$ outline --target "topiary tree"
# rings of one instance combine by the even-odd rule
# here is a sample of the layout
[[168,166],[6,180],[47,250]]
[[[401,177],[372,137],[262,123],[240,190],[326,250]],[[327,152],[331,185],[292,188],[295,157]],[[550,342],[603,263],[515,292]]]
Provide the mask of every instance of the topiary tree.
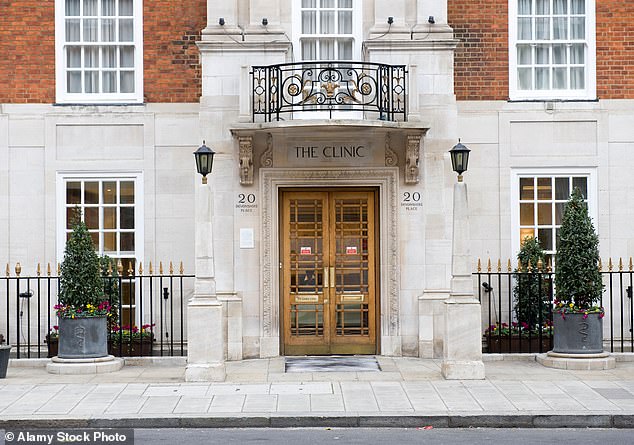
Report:
[[63,315],[70,313],[76,316],[87,312],[88,304],[96,308],[104,302],[104,286],[101,271],[99,257],[95,251],[90,234],[84,222],[76,217],[71,235],[65,246],[64,260],[61,265],[60,282],[60,289],[58,297],[60,305],[69,308]]
[[600,300],[603,288],[602,279],[598,266],[599,261],[598,238],[588,212],[587,206],[579,189],[575,188],[566,205],[557,243],[555,284],[557,298],[560,307],[564,307],[567,312],[586,311],[596,306]]
[[549,319],[550,307],[549,284],[548,277],[536,271],[539,263],[545,267],[546,262],[544,249],[542,249],[538,239],[531,237],[526,237],[518,254],[518,261],[521,268],[521,272],[516,268],[516,282],[513,288],[514,304],[515,314],[518,322],[522,327],[525,323],[530,328],[541,325]]

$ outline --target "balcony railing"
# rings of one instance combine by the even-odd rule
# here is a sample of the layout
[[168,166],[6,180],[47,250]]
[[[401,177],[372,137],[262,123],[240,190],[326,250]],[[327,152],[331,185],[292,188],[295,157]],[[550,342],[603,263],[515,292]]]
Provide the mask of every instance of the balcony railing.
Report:
[[362,111],[366,119],[377,119],[391,121],[406,121],[406,94],[407,72],[405,65],[391,65],[361,62],[329,62],[317,61],[252,67],[252,73],[253,121],[276,121],[293,118],[293,113],[315,111],[328,112],[329,119],[333,117],[333,112]]

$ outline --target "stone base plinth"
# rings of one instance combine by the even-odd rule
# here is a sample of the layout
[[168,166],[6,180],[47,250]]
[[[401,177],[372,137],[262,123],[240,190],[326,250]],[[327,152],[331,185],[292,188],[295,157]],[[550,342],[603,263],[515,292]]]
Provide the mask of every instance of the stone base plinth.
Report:
[[546,367],[571,370],[603,370],[614,369],[616,366],[616,360],[608,352],[604,352],[595,354],[566,354],[550,351],[545,354],[537,354],[536,361]]
[[115,358],[112,354],[105,357],[85,359],[64,359],[56,356],[51,359],[51,362],[46,365],[47,372],[53,374],[79,375],[80,374],[98,374],[114,372],[122,369],[124,365],[124,360],[120,358]]
[[485,378],[485,369],[482,361],[449,361],[443,361],[441,367],[441,371],[444,378],[448,380],[479,380]]
[[185,373],[185,382],[221,382],[225,380],[226,376],[226,369],[224,363],[219,364],[210,365],[202,364],[191,364],[187,365]]

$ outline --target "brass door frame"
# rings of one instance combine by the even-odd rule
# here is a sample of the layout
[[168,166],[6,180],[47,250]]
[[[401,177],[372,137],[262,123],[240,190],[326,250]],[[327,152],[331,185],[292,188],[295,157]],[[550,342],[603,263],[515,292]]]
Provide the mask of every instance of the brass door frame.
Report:
[[[328,354],[380,354],[380,335],[381,329],[380,320],[380,228],[380,224],[379,187],[351,187],[305,188],[292,187],[278,189],[279,215],[279,251],[280,265],[279,274],[280,296],[279,300],[280,328],[280,350],[283,355]],[[292,278],[285,276],[285,271],[290,269],[288,252],[290,239],[289,218],[290,205],[287,201],[287,197],[292,196],[309,199],[326,195],[325,203],[328,207],[323,218],[325,226],[322,237],[324,245],[328,244],[328,254],[332,257],[327,262],[334,261],[336,249],[335,244],[336,232],[334,218],[335,200],[345,198],[345,194],[356,194],[358,198],[366,194],[368,206],[368,223],[374,228],[368,235],[368,244],[372,244],[368,259],[368,285],[374,295],[373,303],[368,300],[368,329],[370,336],[371,345],[368,344],[368,337],[356,337],[352,334],[342,337],[336,335],[338,315],[341,316],[340,331],[345,331],[344,310],[347,306],[341,304],[345,298],[348,304],[354,304],[353,298],[359,302],[359,307],[363,307],[360,302],[363,298],[362,294],[354,295],[350,293],[336,295],[334,284],[334,267],[325,267],[321,273],[314,272],[315,284],[321,283],[311,295],[306,295],[306,301],[301,303],[311,304],[315,302],[326,303],[323,307],[323,335],[324,345],[310,344],[311,337],[307,336],[307,345],[287,345],[287,337],[290,344],[290,312],[291,296],[285,292]],[[298,298],[303,298],[300,292],[295,292],[293,304],[301,304]],[[337,269],[341,287],[346,287]],[[370,289],[367,297],[371,298]],[[295,342],[300,338],[296,336]]]

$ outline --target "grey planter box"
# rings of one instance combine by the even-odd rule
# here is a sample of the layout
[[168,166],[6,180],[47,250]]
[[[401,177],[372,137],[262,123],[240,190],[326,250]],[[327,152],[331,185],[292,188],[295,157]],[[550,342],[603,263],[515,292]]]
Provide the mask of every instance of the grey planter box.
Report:
[[104,357],[108,355],[107,338],[107,317],[92,317],[88,318],[59,318],[59,336],[58,357],[66,359],[83,359]]
[[602,320],[597,313],[588,315],[586,319],[583,318],[583,314],[565,314],[565,319],[558,313],[553,313],[554,331],[554,343],[553,352],[568,354],[597,354],[603,352],[603,337]]
[[11,346],[9,345],[4,346],[0,345],[0,378],[5,378],[7,373]]

